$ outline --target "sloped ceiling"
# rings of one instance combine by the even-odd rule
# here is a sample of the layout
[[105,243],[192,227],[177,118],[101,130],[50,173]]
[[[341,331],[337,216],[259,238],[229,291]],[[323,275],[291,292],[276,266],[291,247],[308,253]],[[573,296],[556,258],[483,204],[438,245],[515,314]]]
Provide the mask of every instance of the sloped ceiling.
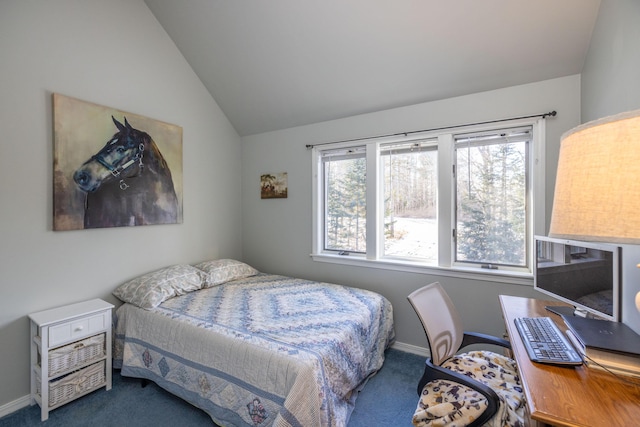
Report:
[[186,0],[144,0],[241,136],[282,129],[398,107],[581,73],[601,0]]

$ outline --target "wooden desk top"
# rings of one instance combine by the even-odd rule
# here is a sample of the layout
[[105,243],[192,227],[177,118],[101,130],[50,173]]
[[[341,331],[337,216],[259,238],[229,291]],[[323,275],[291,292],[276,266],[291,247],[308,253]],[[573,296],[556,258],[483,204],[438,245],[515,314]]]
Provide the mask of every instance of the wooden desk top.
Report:
[[566,328],[562,318],[544,309],[545,305],[564,305],[559,302],[501,295],[500,302],[505,322],[525,392],[527,403],[532,419],[557,426],[616,426],[625,427],[640,425],[640,380],[630,377],[618,377],[604,371],[589,368],[584,365],[577,367],[562,367],[531,362],[514,324],[514,318],[543,316],[550,317],[556,322],[563,332]]

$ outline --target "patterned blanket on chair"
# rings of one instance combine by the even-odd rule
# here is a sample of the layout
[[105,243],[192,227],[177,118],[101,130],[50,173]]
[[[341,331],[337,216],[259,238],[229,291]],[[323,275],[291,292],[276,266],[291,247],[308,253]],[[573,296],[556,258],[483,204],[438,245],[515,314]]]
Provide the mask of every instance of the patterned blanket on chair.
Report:
[[[497,413],[484,425],[488,427],[524,427],[524,408],[525,402],[516,364],[513,360],[499,354],[487,351],[474,351],[453,357],[442,365],[450,370],[469,375],[473,378],[486,384],[496,391],[500,399],[500,403]],[[413,425],[417,427],[461,427],[466,426],[475,420],[487,407],[487,402],[484,396],[468,387],[447,380],[434,380],[425,385],[419,402],[413,417]]]

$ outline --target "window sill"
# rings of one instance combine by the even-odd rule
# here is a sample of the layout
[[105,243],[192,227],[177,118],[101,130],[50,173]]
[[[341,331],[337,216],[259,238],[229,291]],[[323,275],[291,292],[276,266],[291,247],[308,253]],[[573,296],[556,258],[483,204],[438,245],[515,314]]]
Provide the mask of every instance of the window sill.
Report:
[[349,255],[348,256],[333,254],[311,254],[313,261],[370,268],[374,268],[397,271],[434,275],[439,276],[460,278],[473,280],[490,281],[518,285],[533,286],[533,275],[530,273],[519,272],[504,270],[487,270],[475,268],[455,266],[449,267],[443,267],[432,265],[427,265],[417,262],[394,260],[370,260],[361,256]]

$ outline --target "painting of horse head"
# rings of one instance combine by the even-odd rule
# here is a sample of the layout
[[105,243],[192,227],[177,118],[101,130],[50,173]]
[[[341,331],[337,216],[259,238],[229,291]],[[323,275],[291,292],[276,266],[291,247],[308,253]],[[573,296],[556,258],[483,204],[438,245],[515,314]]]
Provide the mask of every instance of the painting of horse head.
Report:
[[[69,161],[69,172],[60,172],[59,179],[69,177],[69,183],[54,183],[54,193],[59,185],[62,193],[67,193],[80,200],[77,207],[79,218],[77,228],[97,228],[180,223],[182,219],[182,207],[175,186],[171,168],[150,132],[146,131],[144,119],[134,121],[135,115],[126,115],[111,114],[100,116],[100,121],[108,121],[115,132],[112,136],[91,137],[89,131],[82,131],[82,137],[77,136],[78,150],[82,149],[85,157],[76,163],[74,168]],[[93,152],[87,152],[88,144],[95,147]],[[64,151],[74,152],[73,147],[66,147]],[[65,225],[62,229],[72,229]]]

